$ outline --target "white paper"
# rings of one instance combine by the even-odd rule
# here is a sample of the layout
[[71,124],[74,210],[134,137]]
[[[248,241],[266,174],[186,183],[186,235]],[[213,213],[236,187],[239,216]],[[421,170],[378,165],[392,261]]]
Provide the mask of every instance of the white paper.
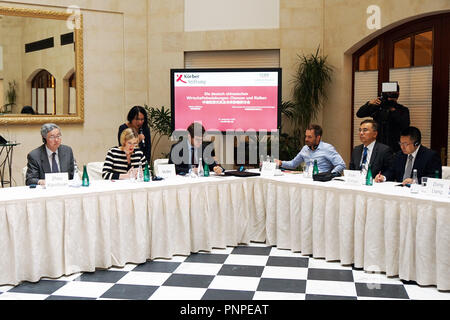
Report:
[[275,176],[276,170],[276,163],[274,162],[270,162],[264,161],[262,167],[261,172],[261,176]]
[[63,173],[46,173],[45,176],[45,180],[46,188],[63,187],[68,187],[69,185],[69,177],[67,172]]
[[166,164],[162,165],[158,165],[158,176],[165,179],[176,177],[176,173],[175,166],[174,164]]
[[361,171],[357,170],[344,170],[344,175],[345,181],[347,185],[361,185],[361,180],[362,174],[361,176]]
[[450,181],[441,179],[428,178],[427,182],[427,186],[428,192],[429,192],[433,195],[441,197],[450,197]]

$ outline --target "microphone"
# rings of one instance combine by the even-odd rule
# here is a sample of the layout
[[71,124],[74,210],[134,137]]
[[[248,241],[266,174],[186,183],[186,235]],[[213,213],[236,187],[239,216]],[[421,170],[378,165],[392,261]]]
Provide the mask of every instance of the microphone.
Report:
[[[143,134],[143,131],[142,126],[139,130],[139,134]],[[142,143],[145,144],[145,140],[146,139],[142,140]]]

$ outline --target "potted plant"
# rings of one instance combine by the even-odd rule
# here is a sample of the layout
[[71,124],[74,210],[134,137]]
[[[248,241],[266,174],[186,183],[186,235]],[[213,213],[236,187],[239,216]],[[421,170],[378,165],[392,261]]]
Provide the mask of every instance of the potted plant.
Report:
[[294,137],[298,137],[302,148],[304,137],[305,130],[318,115],[324,103],[327,99],[327,95],[328,85],[331,83],[333,70],[327,61],[327,56],[319,56],[319,46],[315,54],[298,56],[300,61],[294,78],[293,97],[293,101],[287,107],[287,113],[283,113],[292,121],[294,127],[293,131]]
[[[151,107],[144,105],[145,110],[147,111],[149,123],[148,124],[150,128],[151,134],[151,165],[153,164],[155,152],[160,141],[164,136],[170,137],[173,131],[171,125],[171,113],[170,109],[163,106],[161,108]],[[167,157],[169,155],[162,153],[163,157]]]

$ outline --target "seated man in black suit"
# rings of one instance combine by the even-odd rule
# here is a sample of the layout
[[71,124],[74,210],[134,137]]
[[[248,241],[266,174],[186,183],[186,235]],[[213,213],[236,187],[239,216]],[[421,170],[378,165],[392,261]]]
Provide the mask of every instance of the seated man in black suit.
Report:
[[27,157],[26,185],[45,185],[45,173],[51,173],[68,172],[69,176],[69,179],[73,179],[74,171],[74,158],[72,150],[70,147],[61,144],[61,129],[55,124],[50,123],[48,124],[44,124],[41,128],[41,134],[44,144],[30,152]]
[[365,120],[360,124],[359,135],[360,139],[363,144],[355,147],[352,153],[349,168],[352,170],[362,170],[367,172],[369,164],[371,166],[372,174],[375,175],[387,171],[391,165],[393,158],[393,152],[390,147],[379,142],[377,142],[378,128],[378,124],[373,120]]
[[422,177],[435,177],[437,172],[440,179],[442,176],[442,167],[441,160],[438,153],[421,145],[421,133],[419,129],[415,127],[409,127],[401,132],[400,143],[401,151],[395,154],[395,157],[392,166],[383,174],[378,174],[375,179],[376,182],[393,181],[401,182],[404,185],[412,183],[412,174],[414,169],[417,169],[417,173],[418,183],[420,183]]
[[204,127],[199,123],[192,123],[187,129],[187,139],[183,139],[171,147],[169,158],[169,164],[175,164],[176,172],[178,174],[184,174],[188,173],[192,166],[195,173],[198,173],[198,167],[199,159],[202,158],[202,164],[207,163],[211,171],[213,171],[217,174],[221,174],[223,172],[223,168],[214,160],[214,150],[213,143],[203,144],[203,137],[205,133]]

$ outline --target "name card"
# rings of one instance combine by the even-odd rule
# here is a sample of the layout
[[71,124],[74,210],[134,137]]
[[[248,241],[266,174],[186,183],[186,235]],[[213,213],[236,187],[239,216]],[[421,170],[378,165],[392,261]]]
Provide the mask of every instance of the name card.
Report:
[[274,162],[263,162],[262,168],[261,171],[261,176],[265,176],[267,177],[271,176],[271,177],[275,176],[276,172],[276,163]]
[[450,181],[441,179],[428,178],[427,183],[427,188],[431,194],[436,196],[443,197],[450,197]]
[[158,173],[159,177],[166,179],[174,177],[176,177],[176,173],[175,166],[174,164],[166,164],[162,165],[158,165]]
[[45,182],[46,188],[64,187],[68,187],[69,185],[69,177],[67,172],[63,173],[46,173],[45,176]]
[[362,185],[361,184],[361,172],[358,170],[344,170],[344,175],[345,181],[347,185],[358,186]]

